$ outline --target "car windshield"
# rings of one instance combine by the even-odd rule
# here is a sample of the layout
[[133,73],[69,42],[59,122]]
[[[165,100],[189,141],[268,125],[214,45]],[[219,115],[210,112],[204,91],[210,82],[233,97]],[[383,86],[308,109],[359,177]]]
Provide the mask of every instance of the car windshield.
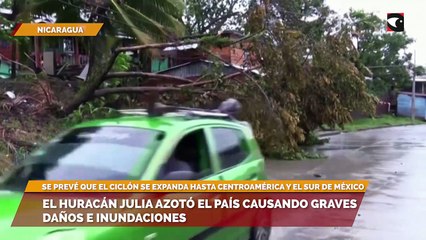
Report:
[[26,164],[16,169],[2,184],[3,187],[13,187],[24,188],[29,180],[116,180],[133,179],[137,178],[141,175],[148,156],[149,150],[154,148],[162,132],[148,129],[133,128],[127,127],[93,127],[91,128],[81,128],[75,129],[51,142],[45,147],[35,152],[26,160]]

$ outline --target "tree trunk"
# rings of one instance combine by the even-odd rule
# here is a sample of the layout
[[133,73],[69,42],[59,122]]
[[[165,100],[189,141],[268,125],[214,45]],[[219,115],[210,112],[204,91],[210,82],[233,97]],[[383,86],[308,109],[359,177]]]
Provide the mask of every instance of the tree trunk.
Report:
[[149,72],[110,72],[112,73],[108,73],[105,77],[105,79],[118,78],[136,78],[140,77],[151,78],[157,80],[166,80],[161,82],[161,84],[177,84],[190,83],[194,82],[188,79],[176,76],[170,75],[153,73]]
[[[15,39],[13,39],[12,42],[12,46],[11,61],[12,59],[11,68],[11,78],[14,79],[16,78],[16,69],[17,66],[16,62],[17,58],[16,50],[17,52],[16,46],[17,48],[17,44]],[[19,12],[18,2],[13,0],[11,8],[12,9],[12,13],[10,16],[10,20],[12,21],[16,21],[16,19],[20,11]]]
[[141,60],[142,67],[142,71],[147,72],[151,72],[151,60],[149,50],[145,49],[141,50],[140,51],[140,56],[139,56]]
[[149,92],[160,93],[164,92],[181,91],[186,91],[190,93],[202,94],[206,92],[206,91],[200,89],[196,90],[184,89],[180,87],[119,87],[115,88],[108,88],[100,89],[95,91],[95,97],[99,97],[111,94],[126,93],[145,93]]
[[16,78],[16,73],[17,67],[16,63],[17,59],[17,53],[16,55],[17,49],[17,45],[15,40],[13,40],[12,43],[12,51],[11,56],[12,60],[11,65],[11,78],[14,79]]
[[95,91],[103,82],[106,75],[109,71],[113,65],[117,56],[115,49],[117,47],[118,41],[117,39],[110,38],[100,33],[97,37],[94,37],[89,40],[90,59],[89,60],[89,70],[87,78],[81,87],[76,95],[63,110],[63,113],[66,115],[70,114],[82,104],[91,99]]

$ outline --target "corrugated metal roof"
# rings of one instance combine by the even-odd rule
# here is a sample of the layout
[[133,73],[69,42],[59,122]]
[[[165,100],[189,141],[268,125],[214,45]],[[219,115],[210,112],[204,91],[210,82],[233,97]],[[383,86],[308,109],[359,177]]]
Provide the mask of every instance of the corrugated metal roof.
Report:
[[190,44],[182,45],[175,47],[168,47],[163,50],[164,51],[173,51],[178,50],[180,51],[192,49],[197,49],[199,46],[200,45],[196,43],[194,44]]
[[[189,62],[169,68],[169,69],[158,72],[157,73],[161,74],[165,74],[182,77],[183,78],[189,78],[198,77],[206,74],[209,70],[213,68],[214,61],[205,60],[197,60],[199,61]],[[224,75],[228,75],[237,73],[247,69],[241,66],[236,65],[232,65],[222,62],[222,71]],[[254,69],[249,71],[256,75],[265,75],[259,70]]]
[[0,9],[0,14],[4,14],[8,15],[12,14],[12,10],[11,9],[1,8]]
[[[164,74],[166,74],[180,77],[185,78],[192,78],[201,76],[207,73],[213,68],[213,62],[205,61],[199,60],[201,61],[187,63],[177,66],[171,68],[157,73]],[[224,75],[227,75],[239,72],[240,71],[236,68],[229,65],[223,65],[222,67],[222,71]]]
[[426,82],[426,76],[424,75],[422,76],[416,76],[416,77],[415,81],[418,82]]

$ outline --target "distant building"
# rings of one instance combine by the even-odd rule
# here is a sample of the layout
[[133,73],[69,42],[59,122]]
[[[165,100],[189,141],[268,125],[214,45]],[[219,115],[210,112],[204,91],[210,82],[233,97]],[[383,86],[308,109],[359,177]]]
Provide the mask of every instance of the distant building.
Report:
[[12,45],[9,41],[1,40],[0,41],[0,55],[1,53],[0,59],[1,59],[3,55],[3,58],[7,59],[11,59],[12,57]]
[[419,93],[426,94],[426,77],[425,75],[423,76],[417,76],[416,79],[415,83],[416,93]]
[[161,74],[170,75],[178,77],[185,78],[191,80],[196,80],[200,78],[204,75],[208,73],[216,68],[215,64],[219,63],[218,70],[225,76],[229,76],[236,77],[243,76],[244,71],[248,74],[255,75],[260,75],[259,71],[255,70],[246,71],[242,66],[232,64],[228,64],[222,61],[216,62],[201,59],[197,60],[178,65],[158,72],[157,73]]
[[[415,87],[415,114],[416,118],[426,119],[426,76],[416,76]],[[412,108],[412,88],[407,88],[400,92],[398,96],[398,107],[397,109],[398,115],[405,116],[411,116]]]
[[[255,74],[259,74],[255,69],[259,67],[259,65],[255,58],[249,53],[250,41],[245,40],[222,48],[216,47],[209,50],[215,57],[212,58],[212,56],[201,49],[198,43],[185,44],[174,47],[167,47],[161,50],[161,56],[151,59],[151,72],[155,72],[165,74],[191,79],[196,79],[205,74],[209,70],[213,69],[213,62],[221,64],[221,69],[224,75],[236,74],[248,70],[249,73]],[[229,39],[236,42],[244,37],[244,35],[238,32],[232,31],[225,31],[219,34],[220,37]]]

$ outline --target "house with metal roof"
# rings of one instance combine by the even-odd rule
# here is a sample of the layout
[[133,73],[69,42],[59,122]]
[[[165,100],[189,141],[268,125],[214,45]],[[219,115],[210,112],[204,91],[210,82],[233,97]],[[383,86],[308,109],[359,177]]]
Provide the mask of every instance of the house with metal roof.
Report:
[[[415,115],[417,118],[426,119],[426,75],[422,76],[415,76],[415,93],[414,98],[415,104],[414,102]],[[398,94],[397,103],[397,114],[401,116],[405,116],[409,117],[412,113],[412,107],[413,95],[411,89],[405,89]]]
[[[206,74],[208,71],[212,71],[214,69],[221,71],[225,75],[238,75],[248,71],[251,74],[260,74],[258,69],[259,65],[255,58],[250,53],[249,49],[250,45],[250,41],[237,41],[244,37],[244,35],[235,31],[224,31],[218,34],[221,38],[228,38],[232,41],[239,42],[225,47],[214,47],[209,49],[210,53],[205,52],[198,43],[193,43],[178,45],[180,46],[168,47],[162,49],[160,57],[156,57],[151,60],[151,72],[153,72],[181,77],[195,80]],[[198,36],[193,38],[200,38]]]

